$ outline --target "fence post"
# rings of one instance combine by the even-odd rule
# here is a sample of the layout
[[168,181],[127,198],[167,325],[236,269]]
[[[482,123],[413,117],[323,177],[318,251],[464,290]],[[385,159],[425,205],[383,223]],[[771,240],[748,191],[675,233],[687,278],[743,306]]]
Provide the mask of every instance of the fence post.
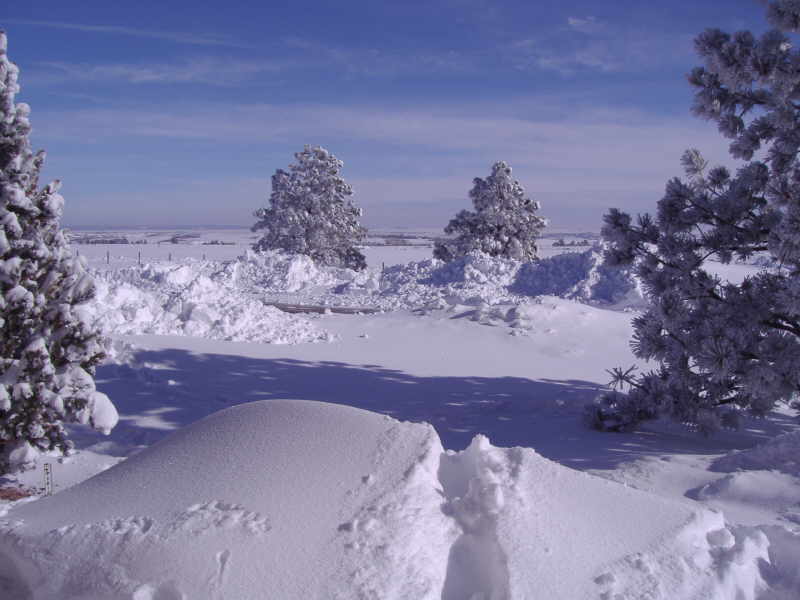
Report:
[[107,250],[107,254],[106,259],[107,264],[110,264],[110,251]]
[[46,462],[43,466],[44,472],[44,491],[46,496],[51,496],[53,490],[52,481],[52,477],[51,464]]
[[137,261],[140,266],[141,264],[141,251],[138,251],[138,257]]

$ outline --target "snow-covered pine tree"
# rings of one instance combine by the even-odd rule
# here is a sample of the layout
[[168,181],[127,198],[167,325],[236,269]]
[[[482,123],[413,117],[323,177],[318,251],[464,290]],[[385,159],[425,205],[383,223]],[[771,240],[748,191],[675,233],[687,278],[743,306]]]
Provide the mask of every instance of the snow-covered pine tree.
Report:
[[349,198],[353,193],[351,186],[347,184],[340,174],[343,163],[323,147],[306,145],[302,152],[295,153],[296,163],[289,165],[289,173],[279,168],[272,177],[272,189],[269,206],[260,208],[254,213],[258,220],[252,231],[265,230],[262,236],[254,245],[254,251],[277,249],[309,256],[316,262],[325,265],[361,270],[366,267],[365,257],[355,246],[365,238],[366,230],[358,222],[362,211],[353,205]]
[[[763,416],[779,402],[795,400],[800,389],[800,138],[800,53],[782,31],[797,32],[800,27],[800,1],[782,0],[770,2],[767,17],[776,28],[757,38],[746,30],[731,35],[715,29],[703,32],[694,42],[706,66],[693,69],[688,80],[696,90],[693,110],[697,115],[717,122],[721,133],[731,139],[730,155],[748,161],[734,176],[724,167],[709,168],[697,150],[687,150],[682,159],[687,178],[669,180],[655,217],[645,214],[635,219],[616,209],[606,214],[603,235],[610,244],[606,259],[612,264],[634,266],[650,300],[649,310],[634,320],[633,352],[640,358],[656,361],[659,369],[638,376],[615,369],[616,383],[631,385],[629,394],[609,394],[590,414],[598,427],[623,427],[640,419],[665,414],[709,432],[722,424],[735,424],[741,409]],[[773,266],[747,277],[739,284],[721,280],[704,269],[708,260],[750,259],[756,253],[767,253]],[[754,153],[761,148],[763,160],[753,160]]]
[[117,422],[117,413],[109,399],[94,388],[94,368],[104,356],[104,338],[92,326],[83,306],[93,296],[94,287],[80,260],[72,257],[59,224],[63,203],[57,181],[39,189],[38,178],[45,156],[43,152],[32,153],[29,141],[29,106],[15,103],[15,95],[18,91],[18,68],[7,59],[7,36],[0,31],[0,224],[0,427],[0,472],[32,461],[39,450],[68,450],[71,446],[62,423],[75,422],[89,424],[107,433]]
[[547,221],[538,215],[539,203],[526,197],[525,192],[520,183],[511,177],[512,169],[505,161],[493,164],[491,173],[486,179],[476,178],[470,194],[475,211],[462,210],[449,223],[444,231],[447,235],[457,234],[455,238],[437,242],[434,248],[434,257],[448,261],[475,251],[480,251],[488,255],[527,261],[535,260],[537,256],[536,241]]

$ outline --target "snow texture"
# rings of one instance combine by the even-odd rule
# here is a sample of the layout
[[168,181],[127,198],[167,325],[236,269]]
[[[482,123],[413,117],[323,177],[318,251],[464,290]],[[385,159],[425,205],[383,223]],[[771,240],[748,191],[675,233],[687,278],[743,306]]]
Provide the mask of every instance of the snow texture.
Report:
[[[233,341],[251,341],[284,344],[332,340],[331,336],[322,331],[307,318],[287,314],[274,307],[265,305],[260,296],[257,285],[237,286],[241,272],[249,263],[243,261],[222,267],[218,263],[190,261],[179,265],[155,264],[96,272],[97,293],[90,306],[98,325],[115,334],[175,334]],[[274,271],[266,264],[260,274],[271,281],[279,280],[275,288],[296,289],[317,270],[307,257],[297,256],[282,263],[284,272]],[[251,256],[258,265],[258,257]],[[311,272],[302,271],[307,266]]]
[[561,466],[526,448],[495,448],[481,435],[463,452],[444,451],[432,426],[406,423],[355,408],[316,402],[275,400],[251,403],[228,409],[196,423],[102,473],[55,496],[12,508],[0,524],[0,582],[20,599],[93,598],[247,598],[257,593],[279,598],[490,599],[563,598],[750,599],[762,585],[758,562],[768,560],[766,539],[762,532],[728,528],[720,515],[699,506],[664,499]]
[[[176,334],[224,340],[293,344],[314,341],[331,341],[332,335],[320,329],[310,318],[286,314],[269,305],[272,301],[310,305],[359,307],[383,310],[425,310],[493,307],[503,312],[509,325],[521,327],[525,321],[516,318],[515,307],[523,307],[539,296],[550,295],[618,309],[641,305],[641,293],[635,280],[626,272],[603,268],[598,248],[581,253],[567,253],[528,264],[475,252],[446,263],[435,259],[361,271],[319,265],[306,256],[275,251],[246,254],[231,262],[187,260],[177,265],[161,263],[94,271],[98,293],[90,306],[101,327],[118,334]],[[494,309],[495,321],[500,313]]]
[[779,436],[751,449],[730,453],[716,460],[712,465],[714,471],[729,472],[740,470],[776,470],[800,478],[800,432],[791,432]]

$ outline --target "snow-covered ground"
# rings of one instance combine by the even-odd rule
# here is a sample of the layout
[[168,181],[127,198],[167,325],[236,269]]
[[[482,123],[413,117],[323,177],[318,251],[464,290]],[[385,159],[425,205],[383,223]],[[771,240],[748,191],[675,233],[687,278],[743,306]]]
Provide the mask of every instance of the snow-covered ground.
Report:
[[[591,253],[557,258],[535,268],[475,256],[448,267],[430,261],[430,246],[374,246],[364,249],[371,269],[361,274],[317,267],[297,256],[236,257],[245,253],[249,232],[201,232],[195,244],[75,245],[97,273],[96,315],[114,332],[113,359],[97,370],[98,389],[113,398],[121,421],[108,438],[77,426],[72,431],[79,450],[71,457],[49,459],[56,495],[0,504],[0,598],[128,598],[136,600],[287,598],[583,599],[800,598],[800,427],[789,409],[706,439],[671,423],[650,423],[631,433],[611,434],[588,430],[581,422],[582,407],[604,389],[608,368],[636,363],[629,350],[630,319],[641,298],[633,282],[602,271]],[[375,314],[287,314],[269,305],[276,302],[376,309]],[[43,484],[43,465],[0,482],[39,490]],[[718,265],[721,276],[736,280],[756,267]],[[544,239],[544,257],[583,248],[554,248]],[[234,244],[201,245],[214,239]]]

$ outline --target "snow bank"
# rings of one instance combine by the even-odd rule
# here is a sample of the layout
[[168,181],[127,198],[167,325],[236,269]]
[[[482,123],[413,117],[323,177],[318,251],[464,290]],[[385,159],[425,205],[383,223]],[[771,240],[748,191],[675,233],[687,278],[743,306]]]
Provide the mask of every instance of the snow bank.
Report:
[[721,515],[683,502],[670,501],[558,465],[525,448],[493,448],[485,437],[477,436],[464,452],[444,451],[432,426],[406,423],[350,407],[306,401],[275,400],[238,405],[193,424],[97,476],[56,495],[12,508],[0,524],[0,584],[20,598],[41,599],[114,597],[141,600],[223,597],[431,599],[496,598],[500,599],[557,598],[752,598],[761,581],[757,564],[768,557],[763,533],[727,529]]
[[617,308],[642,305],[642,293],[636,281],[627,271],[610,269],[602,265],[602,257],[599,249],[595,248],[581,253],[566,253],[543,259],[537,262],[523,263],[498,257],[490,257],[480,253],[473,253],[448,263],[432,260],[393,267],[387,270],[381,280],[381,295],[385,298],[397,298],[398,308],[405,302],[414,302],[416,306],[402,308],[444,308],[450,305],[477,305],[517,304],[533,297],[548,295]]
[[536,263],[526,263],[521,266],[511,289],[518,294],[529,296],[550,295],[592,303],[613,305],[617,307],[641,305],[643,296],[641,286],[628,270],[611,268],[603,264],[602,255],[597,248],[579,253],[573,252],[556,255]]
[[800,477],[800,430],[778,436],[762,444],[747,450],[732,452],[721,457],[712,463],[711,469],[720,472],[731,472],[739,470],[777,470],[789,475]]
[[97,293],[89,307],[91,312],[106,331],[117,334],[175,334],[225,340],[288,344],[330,340],[331,336],[320,329],[307,318],[286,314],[274,307],[265,305],[261,299],[247,290],[230,285],[230,281],[211,272],[213,263],[189,261],[179,265],[157,264],[94,272]]
[[454,309],[464,306],[479,307],[505,305],[510,308],[544,294],[615,308],[641,305],[642,295],[634,279],[626,272],[603,268],[598,248],[586,252],[559,255],[530,264],[474,253],[446,263],[434,259],[389,267],[384,271],[372,268],[362,271],[320,266],[307,257],[276,252],[247,253],[236,260],[225,262],[188,260],[178,265],[160,263],[94,272],[98,293],[90,308],[109,332],[120,334],[176,334],[226,340],[295,343],[331,339],[307,318],[285,314],[267,304],[281,302],[315,305],[361,307],[383,310]]
[[432,426],[409,424],[350,407],[306,401],[267,401],[236,406],[199,421],[89,480],[56,495],[12,510],[0,536],[1,577],[14,578],[19,588],[28,588],[33,598],[107,597],[149,600],[160,598],[353,598],[357,597],[392,598],[433,598],[440,592],[444,576],[444,558],[455,531],[439,507],[436,470],[442,450]]

